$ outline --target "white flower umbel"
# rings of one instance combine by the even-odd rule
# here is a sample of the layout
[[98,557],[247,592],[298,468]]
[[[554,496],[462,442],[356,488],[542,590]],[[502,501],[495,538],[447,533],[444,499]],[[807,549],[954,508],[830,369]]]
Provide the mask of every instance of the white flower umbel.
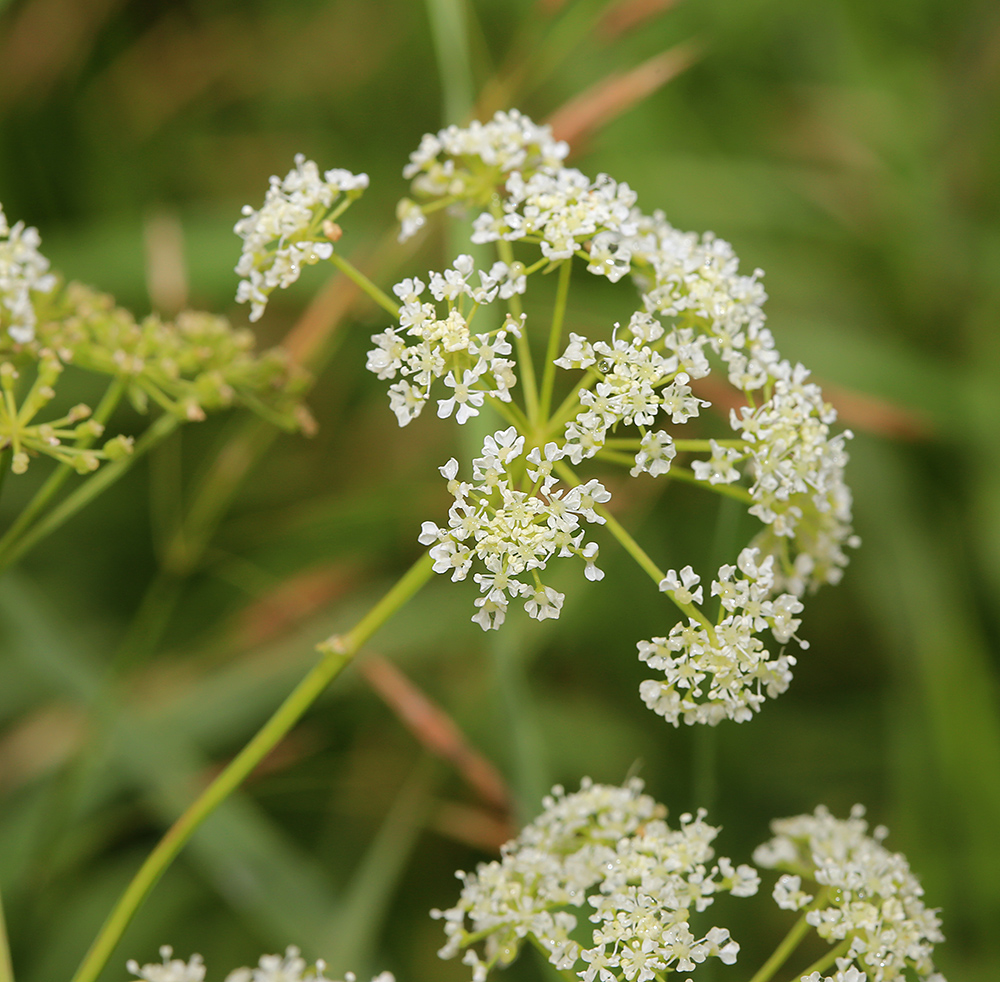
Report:
[[[439,954],[446,959],[465,951],[463,961],[473,969],[473,982],[483,982],[492,968],[512,962],[526,938],[539,946],[557,969],[585,980],[648,982],[670,972],[689,973],[711,956],[731,965],[740,949],[724,927],[692,928],[692,917],[706,910],[720,891],[744,898],[757,892],[759,880],[755,870],[743,864],[736,869],[728,859],[715,860],[711,843],[719,830],[705,823],[703,813],[681,815],[679,829],[669,828],[664,807],[642,792],[642,782],[635,778],[622,787],[596,785],[585,779],[579,792],[567,795],[559,786],[543,801],[544,812],[501,850],[501,860],[479,865],[475,873],[457,873],[464,885],[457,906],[431,915],[443,920],[447,942]],[[585,915],[594,926],[589,933],[576,928]]]
[[50,262],[38,251],[41,240],[37,229],[25,226],[22,221],[10,226],[0,204],[0,331],[5,331],[13,341],[23,344],[31,341],[34,337],[37,318],[31,297],[32,293],[48,293],[53,290],[57,279],[48,272]]
[[539,172],[527,179],[519,170],[511,173],[506,182],[506,192],[501,213],[485,212],[474,221],[473,243],[483,243],[498,240],[536,242],[546,258],[552,261],[571,258],[587,242],[593,242],[587,269],[616,281],[629,272],[631,253],[620,239],[637,231],[631,213],[637,195],[626,184],[616,182],[604,173],[593,181],[576,169],[561,168],[554,173]]
[[[639,659],[665,675],[665,680],[644,680],[639,689],[645,704],[676,726],[681,722],[715,724],[726,718],[739,722],[749,720],[767,697],[775,697],[787,689],[796,659],[783,653],[773,656],[758,635],[767,629],[780,645],[792,639],[800,621],[792,615],[802,612],[802,604],[793,594],[774,595],[774,556],[768,556],[758,564],[759,549],[748,547],[741,552],[737,564],[720,567],[718,580],[712,582],[712,595],[720,598],[721,613],[716,625],[692,617],[674,626],[669,635],[638,643]],[[704,599],[700,579],[688,565],[678,575],[671,569],[659,587],[681,605],[701,604]]]
[[[257,967],[245,967],[236,969],[227,975],[225,982],[332,982],[324,973],[326,966],[322,960],[310,965],[301,956],[298,948],[289,945],[284,955],[261,955]],[[162,946],[159,951],[163,962],[147,964],[140,967],[136,961],[130,960],[127,964],[128,972],[147,982],[204,982],[206,968],[200,955],[194,954],[188,962],[173,958],[173,949],[169,946]],[[395,982],[392,973],[384,972],[374,978],[371,982]],[[356,982],[356,975],[348,972],[342,982]]]
[[[367,367],[390,383],[390,405],[403,426],[432,398],[432,383],[442,378],[436,412],[463,423],[488,403],[537,446],[551,445],[544,481],[554,465],[565,482],[583,484],[571,470],[593,459],[624,466],[640,481],[665,475],[741,501],[762,525],[734,565],[720,568],[707,599],[680,579],[671,582],[617,522],[608,527],[680,608],[685,619],[660,637],[639,644],[641,658],[665,675],[642,683],[642,698],[672,723],[749,719],[764,701],[786,690],[796,658],[779,649],[796,638],[804,594],[841,578],[847,547],[859,544],[851,528],[851,497],[843,476],[849,432],[834,433],[836,414],[804,367],[782,359],[765,324],[762,273],[743,274],[731,245],[713,236],[679,232],[660,214],[638,210],[634,191],[605,174],[593,179],[562,164],[563,148],[523,116],[513,113],[425,138],[407,170],[417,193],[437,199],[423,206],[405,199],[399,214],[406,229],[418,228],[429,211],[452,204],[481,207],[470,238],[477,243],[495,242],[500,260],[489,272],[474,270],[471,258],[461,255],[451,270],[431,276],[429,299],[421,279],[406,279],[394,289],[402,304],[399,324],[375,336]],[[478,618],[485,628],[499,626],[511,596],[525,597],[532,616],[554,617],[562,600],[533,578],[552,552],[500,537],[506,544],[492,555],[495,564],[515,555],[534,582],[510,578],[506,565],[477,576],[483,590]],[[588,271],[615,281],[630,272],[640,292],[637,310],[602,337],[586,337],[566,324],[574,264],[583,261]],[[422,540],[435,546],[438,569],[463,579],[472,564],[470,513],[483,516],[460,494],[446,532],[427,522]],[[531,336],[543,318],[523,318],[519,296],[529,278],[559,270],[547,341]],[[498,299],[512,301],[503,327],[476,335],[469,325],[478,306]],[[704,411],[724,388],[728,421],[707,419]],[[504,487],[538,499],[546,490],[522,488],[520,469]],[[544,349],[547,359],[537,376],[531,353]],[[559,384],[555,368],[577,375]],[[570,390],[557,405],[552,401],[559,389]],[[543,519],[531,520],[534,536]]]
[[506,357],[513,352],[508,337],[518,337],[523,323],[509,316],[501,328],[473,334],[473,323],[479,307],[524,292],[524,275],[502,262],[494,263],[488,272],[476,270],[471,255],[460,255],[444,273],[430,272],[428,285],[416,277],[404,279],[392,288],[400,301],[399,330],[393,327],[371,337],[377,347],[368,352],[367,368],[381,379],[397,379],[389,388],[390,405],[402,427],[421,413],[436,379],[443,378],[449,395],[438,400],[437,416],[445,419],[453,415],[460,424],[477,415],[487,395],[509,403],[511,389],[515,384],[514,361]]
[[525,440],[513,426],[485,438],[481,457],[473,461],[473,484],[458,481],[458,462],[453,458],[440,469],[455,500],[449,511],[448,527],[442,529],[432,522],[424,522],[419,542],[430,547],[436,573],[449,573],[453,581],[464,580],[478,559],[485,571],[473,575],[483,594],[476,602],[478,611],[473,618],[484,630],[497,629],[504,621],[510,599],[521,597],[530,616],[539,620],[558,617],[564,596],[541,582],[539,575],[551,558],[577,556],[584,560],[586,578],[597,581],[605,575],[595,564],[598,552],[597,543],[585,542],[580,520],[600,524],[604,521],[593,509],[611,496],[596,479],[568,489],[559,485],[549,472],[564,453],[553,442],[524,454]]
[[241,257],[234,271],[243,278],[238,287],[236,301],[251,303],[250,321],[261,318],[271,292],[277,287],[286,288],[298,280],[302,267],[330,258],[341,230],[334,221],[368,187],[368,176],[334,168],[320,175],[317,165],[300,154],[295,156],[295,166],[283,179],[272,175],[263,206],[257,211],[246,205],[241,212],[244,216],[233,229],[244,241]]
[[[813,814],[772,821],[775,837],[755,850],[754,859],[760,866],[786,871],[773,892],[778,905],[792,910],[807,907],[806,919],[823,939],[845,948],[836,979],[857,982],[866,975],[869,982],[888,982],[915,974],[921,981],[945,982],[933,967],[933,944],[944,941],[937,912],[924,906],[922,889],[903,854],[889,852],[882,844],[888,830],[880,826],[869,836],[863,807],[856,805],[847,820],[836,819],[821,805]],[[803,879],[815,883],[815,897],[801,890]]]

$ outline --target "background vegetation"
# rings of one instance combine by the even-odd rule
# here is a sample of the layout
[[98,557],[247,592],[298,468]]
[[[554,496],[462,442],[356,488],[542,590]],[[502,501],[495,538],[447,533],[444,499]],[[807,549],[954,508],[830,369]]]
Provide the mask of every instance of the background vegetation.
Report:
[[[952,982],[1000,978],[1000,606],[1000,8],[986,0],[689,0],[685,3],[479,0],[467,5],[469,47],[441,42],[460,25],[461,4],[397,0],[0,0],[0,197],[9,218],[38,226],[52,264],[142,312],[190,305],[247,317],[233,302],[239,206],[261,202],[268,175],[287,171],[294,153],[372,175],[372,189],[348,217],[343,248],[387,280],[438,266],[448,248],[440,230],[409,253],[379,245],[404,187],[399,171],[422,134],[463,113],[474,90],[486,111],[515,104],[539,120],[601,80],[669,51],[678,77],[575,142],[577,165],[626,180],[681,228],[712,229],[767,272],[770,323],[783,353],[810,366],[856,433],[849,472],[863,544],[841,584],[809,602],[803,632],[812,642],[790,691],[749,725],[725,724],[709,735],[668,728],[640,705],[634,642],[666,628],[664,602],[612,543],[603,544],[605,582],[573,580],[562,620],[539,625],[517,617],[494,639],[469,622],[471,590],[435,582],[376,639],[377,653],[407,674],[411,689],[375,658],[347,674],[194,841],[141,912],[106,979],[122,979],[125,956],[152,959],[159,943],[202,952],[216,973],[294,941],[338,971],[392,968],[402,981],[465,979],[463,966],[436,961],[441,929],[425,911],[454,901],[453,871],[487,857],[553,781],[620,781],[635,768],[675,814],[707,803],[725,854],[743,857],[767,835],[767,820],[828,803],[839,815],[861,800],[918,872],[949,936],[939,963]],[[240,746],[313,658],[312,644],[361,611],[416,555],[419,523],[447,506],[435,468],[453,453],[454,430],[424,418],[400,433],[363,355],[385,317],[316,271],[271,304],[258,333],[314,347],[316,438],[276,438],[217,520],[205,511],[246,450],[271,438],[234,417],[191,427],[35,552],[0,584],[0,877],[20,981],[66,979],[138,861],[205,779]],[[734,554],[746,536],[735,513],[680,486],[617,492],[618,513],[663,566]],[[457,768],[426,748],[441,726],[414,715],[418,689],[445,710],[510,791],[466,753]],[[745,920],[730,918],[747,957],[717,978],[742,979],[774,942]],[[44,461],[5,485],[0,518],[8,521],[46,474]],[[570,323],[596,325],[609,317],[605,292],[573,292]],[[547,969],[526,953],[510,977],[543,978]]]

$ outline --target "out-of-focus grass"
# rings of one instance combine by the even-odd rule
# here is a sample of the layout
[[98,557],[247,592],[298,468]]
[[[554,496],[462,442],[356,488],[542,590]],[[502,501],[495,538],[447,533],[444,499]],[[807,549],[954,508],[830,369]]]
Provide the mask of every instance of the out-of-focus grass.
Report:
[[[810,366],[821,382],[889,402],[912,423],[907,440],[888,433],[862,401],[850,473],[862,546],[842,583],[809,601],[803,632],[811,641],[791,690],[750,724],[716,731],[717,804],[724,853],[746,856],[773,816],[864,801],[922,877],[930,905],[941,905],[949,942],[938,951],[948,977],[988,981],[1000,975],[1000,722],[997,689],[1000,579],[1000,130],[1000,13],[988,2],[686,2],[612,40],[602,3],[533,4],[479,2],[467,9],[474,88],[498,72],[528,92],[519,107],[540,119],[610,72],[626,70],[694,37],[701,57],[666,87],[589,138],[574,162],[627,181],[682,228],[711,228],[734,243],[747,268],[765,267],[770,323],[783,353]],[[380,386],[362,369],[368,336],[384,319],[359,308],[338,326],[339,347],[312,394],[318,437],[280,437],[249,475],[200,559],[177,585],[177,602],[149,656],[109,686],[107,674],[174,528],[149,482],[173,474],[185,498],[236,424],[214,422],[188,431],[159,467],[131,476],[41,548],[0,586],[0,872],[19,980],[65,978],[142,854],[210,772],[234,752],[309,662],[311,645],[356,613],[415,555],[418,524],[446,507],[435,467],[454,453],[452,432],[430,417],[397,431]],[[9,218],[37,225],[55,266],[149,310],[142,236],[151,214],[179,217],[192,303],[246,317],[232,302],[238,207],[261,201],[268,174],[285,172],[295,151],[372,175],[372,189],[347,217],[344,249],[373,243],[391,220],[405,154],[441,123],[442,89],[427,6],[398,0],[261,3],[16,0],[0,7],[0,197]],[[456,888],[451,872],[487,855],[455,840],[455,805],[490,813],[448,768],[425,764],[415,738],[352,672],[193,843],[130,928],[121,956],[151,957],[163,941],[228,968],[294,940],[339,968],[394,968],[403,979],[466,977],[462,966],[435,960],[440,934],[425,909],[450,904]],[[634,765],[675,813],[697,806],[694,735],[668,729],[639,704],[634,640],[664,631],[670,613],[624,556],[605,544],[603,584],[568,579],[565,615],[556,625],[513,622],[493,647],[469,621],[472,595],[461,585],[434,582],[377,640],[378,647],[457,720],[470,742],[501,769],[529,815],[546,780],[621,780]],[[623,492],[620,515],[663,565],[710,557],[717,532],[738,549],[744,529],[727,532],[716,503],[680,486]],[[620,319],[626,294],[583,282],[571,298],[571,324]],[[324,276],[315,272],[271,305],[259,331],[273,341],[292,323]],[[733,910],[744,968],[767,954],[768,940]],[[6,482],[0,514],[8,519],[45,467],[37,463],[23,480]],[[445,237],[432,236],[407,273],[438,265]],[[510,72],[519,52],[541,37],[541,55]],[[486,819],[464,826],[487,847]],[[516,977],[542,974],[528,957]]]

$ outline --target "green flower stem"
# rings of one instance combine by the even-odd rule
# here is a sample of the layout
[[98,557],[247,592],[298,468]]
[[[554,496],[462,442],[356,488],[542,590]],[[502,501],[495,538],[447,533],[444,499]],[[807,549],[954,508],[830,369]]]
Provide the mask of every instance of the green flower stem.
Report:
[[692,471],[682,467],[672,466],[668,473],[670,477],[688,483],[692,483],[706,490],[730,497],[748,504],[753,504],[753,498],[748,490],[738,485],[722,484],[712,484],[707,481],[699,480]]
[[818,972],[822,973],[836,962],[836,960],[847,952],[853,939],[846,938],[833,948],[825,955],[809,966],[801,972],[796,974],[794,978],[796,982],[804,976],[808,976],[814,972]]
[[18,539],[9,541],[4,548],[0,548],[0,572],[9,567],[42,539],[57,529],[129,470],[138,458],[173,432],[182,421],[174,414],[165,414],[158,418],[145,432],[136,443],[133,452],[129,456],[105,465],[90,477],[56,507]]
[[[527,332],[522,329],[515,341],[527,416],[532,423],[536,423],[539,417],[538,388]],[[514,262],[513,248],[510,242],[501,238],[497,243],[497,248],[500,259],[510,267]],[[509,300],[509,308],[513,317],[519,318],[522,312],[521,297],[515,293]],[[493,214],[498,218],[501,211],[499,203],[494,203]]]
[[580,405],[579,396],[582,391],[588,389],[603,377],[596,370],[590,369],[563,401],[550,418],[548,422],[547,433],[554,436],[576,415]]
[[572,268],[572,259],[564,260],[560,265],[558,286],[545,360],[540,397],[539,418],[547,421],[550,410],[555,378],[555,360],[559,355],[563,323],[565,315]]
[[375,302],[389,313],[397,321],[399,316],[399,305],[395,302],[365,275],[339,253],[335,251],[330,258],[331,263],[341,271]]
[[[658,586],[666,575],[603,505],[596,505],[594,510],[605,519],[606,527],[638,564]],[[671,591],[666,591],[667,595],[680,610],[703,625],[710,636],[714,639],[714,627],[698,607],[693,604],[682,603],[677,600]],[[561,461],[555,463],[554,470],[571,485],[576,486],[582,483],[571,469]]]
[[779,968],[784,964],[811,928],[806,919],[806,913],[803,913],[799,919],[760,969],[755,973],[750,982],[768,982]]
[[[65,461],[55,469],[16,519],[0,539],[0,554],[31,525],[49,502],[60,489],[70,475],[76,471]],[[125,393],[125,384],[121,378],[115,377],[106,391],[92,417],[94,421],[105,424]],[[77,441],[75,449],[83,449],[90,447],[96,438],[87,437]],[[4,478],[5,468],[0,474],[0,482]]]
[[317,647],[323,656],[251,740],[177,820],[149,855],[115,906],[74,976],[71,982],[94,982],[106,964],[133,916],[166,870],[198,828],[212,813],[245,779],[290,730],[369,638],[425,584],[433,573],[433,562],[426,552],[366,615],[347,634],[334,636]]
[[14,977],[2,901],[2,897],[0,897],[0,982],[14,982]]

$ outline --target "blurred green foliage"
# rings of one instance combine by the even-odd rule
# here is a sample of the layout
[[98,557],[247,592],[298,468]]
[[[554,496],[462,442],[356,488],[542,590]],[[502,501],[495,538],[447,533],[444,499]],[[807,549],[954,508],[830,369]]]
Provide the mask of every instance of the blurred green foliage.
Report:
[[[725,854],[746,857],[773,817],[863,801],[921,877],[949,937],[938,962],[953,981],[1000,977],[1000,180],[1000,7],[985,0],[710,0],[681,3],[630,32],[614,33],[602,1],[420,3],[404,0],[12,0],[0,5],[0,197],[9,218],[38,226],[55,268],[110,292],[141,315],[159,303],[146,270],[163,217],[180,225],[190,304],[246,319],[232,301],[239,206],[261,202],[268,175],[287,171],[295,152],[372,176],[372,189],[347,217],[344,251],[368,254],[392,220],[406,154],[512,57],[523,69],[516,105],[539,120],[592,83],[692,37],[702,46],[697,64],[579,146],[575,164],[631,183],[646,210],[662,207],[676,226],[712,230],[734,243],[747,269],[766,268],[770,322],[782,353],[811,367],[856,433],[849,472],[863,542],[843,581],[807,603],[804,652],[791,690],[748,725],[724,724],[711,734],[671,730],[640,705],[634,641],[665,630],[664,602],[615,546],[604,544],[605,582],[572,581],[562,619],[540,625],[515,617],[495,640],[471,624],[468,586],[434,582],[374,642],[445,710],[510,783],[522,818],[552,781],[620,781],[634,768],[674,813],[709,803]],[[416,555],[419,522],[443,514],[446,498],[435,468],[452,454],[453,430],[423,417],[401,434],[363,360],[369,336],[385,319],[367,307],[340,321],[311,400],[319,435],[278,437],[201,539],[177,525],[207,465],[236,434],[267,444],[235,418],[188,428],[0,582],[0,876],[19,981],[66,979],[142,856],[212,772],[235,752],[312,661],[312,644],[359,614]],[[217,972],[294,941],[337,971],[392,968],[401,980],[465,979],[463,966],[436,961],[441,935],[425,910],[454,901],[453,871],[486,857],[500,822],[451,769],[430,757],[354,669],[328,694],[248,784],[201,831],[138,916],[105,979],[122,979],[125,956],[152,959],[160,943],[202,953]],[[682,486],[618,494],[618,514],[663,566],[735,552],[747,537],[730,511]],[[735,907],[730,921],[745,955],[717,978],[745,978],[785,929],[776,908],[770,937]],[[272,344],[294,323],[326,274],[311,269],[300,286],[273,300],[258,332]],[[571,295],[570,327],[620,318],[623,293],[583,282]],[[436,58],[431,23],[467,13],[470,58]],[[8,522],[44,477],[43,464],[5,485],[0,517]],[[421,272],[442,262],[445,237],[434,235],[387,274]],[[527,953],[511,978],[543,978],[547,970]],[[178,563],[177,542],[205,542]]]

